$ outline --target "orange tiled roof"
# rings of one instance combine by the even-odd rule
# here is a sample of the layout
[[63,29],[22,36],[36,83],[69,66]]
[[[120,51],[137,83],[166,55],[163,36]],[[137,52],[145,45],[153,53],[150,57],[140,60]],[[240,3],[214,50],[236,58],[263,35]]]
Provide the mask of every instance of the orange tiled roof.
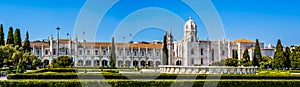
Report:
[[254,41],[245,39],[237,39],[239,40],[234,40],[234,42],[239,43],[256,43]]
[[30,44],[31,48],[33,46],[42,46],[49,47],[49,44],[45,42],[31,42]]
[[69,39],[59,39],[59,42],[61,43],[64,42],[62,43],[67,43],[71,40]]
[[[260,48],[260,50],[266,50],[271,48]],[[253,47],[249,48],[249,50],[254,50],[255,48],[256,47]]]

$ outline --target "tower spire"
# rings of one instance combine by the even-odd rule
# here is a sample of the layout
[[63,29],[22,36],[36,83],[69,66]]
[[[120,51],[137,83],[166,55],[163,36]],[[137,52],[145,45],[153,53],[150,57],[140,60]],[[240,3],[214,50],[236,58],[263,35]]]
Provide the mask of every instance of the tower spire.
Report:
[[172,27],[171,26],[169,31],[171,36],[172,34]]

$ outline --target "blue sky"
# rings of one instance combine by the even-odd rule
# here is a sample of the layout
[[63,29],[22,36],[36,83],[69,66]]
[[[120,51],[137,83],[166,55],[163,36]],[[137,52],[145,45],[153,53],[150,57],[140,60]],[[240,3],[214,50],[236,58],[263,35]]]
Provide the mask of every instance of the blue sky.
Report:
[[[275,45],[277,39],[281,39],[284,45],[298,45],[300,42],[300,4],[300,0],[221,0],[211,0],[222,21],[227,39],[232,40],[243,38],[254,40],[257,38],[261,41],[267,44],[270,43]],[[119,29],[120,31],[116,34],[122,37],[129,38],[133,38],[133,40],[142,41],[150,41],[156,39],[162,39],[163,32],[161,28],[155,27],[156,24],[166,29],[172,28],[172,31],[182,35],[177,35],[176,40],[181,40],[182,36],[184,21],[188,20],[189,15],[193,18],[198,26],[198,35],[199,39],[207,39],[209,36],[205,26],[201,20],[190,7],[180,1],[175,0],[171,1],[155,0],[123,0],[111,7],[111,8],[103,17],[102,22],[101,20],[95,36],[96,41],[102,41],[106,42],[110,41],[115,31]],[[4,25],[5,36],[9,27],[20,28],[22,32],[22,38],[25,38],[25,31],[30,31],[30,40],[38,40],[45,39],[53,34],[56,39],[56,26],[62,27],[60,33],[61,38],[66,38],[68,33],[75,35],[73,32],[76,21],[79,14],[86,1],[84,0],[0,0],[0,23]],[[136,26],[144,28],[140,31],[133,30]],[[146,27],[140,25],[149,25],[151,24],[154,26]],[[92,8],[96,11],[101,8]],[[152,8],[144,8],[146,7],[154,7]],[[179,17],[179,19],[173,18],[175,17]],[[80,36],[82,34],[75,33]],[[124,38],[116,38],[120,40]],[[129,33],[133,34],[131,37]],[[93,3],[96,5],[99,3]]]

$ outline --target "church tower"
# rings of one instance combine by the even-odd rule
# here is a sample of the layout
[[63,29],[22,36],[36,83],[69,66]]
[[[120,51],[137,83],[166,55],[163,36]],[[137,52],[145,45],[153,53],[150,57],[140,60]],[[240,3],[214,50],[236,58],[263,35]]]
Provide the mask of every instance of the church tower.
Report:
[[184,32],[183,45],[182,49],[183,47],[183,60],[182,58],[183,62],[182,65],[185,66],[190,66],[194,65],[195,58],[198,57],[198,51],[197,53],[198,48],[198,44],[199,45],[197,41],[197,27],[194,21],[190,16],[189,19],[190,20],[187,20],[184,26]]
[[170,28],[169,34],[167,36],[167,42],[168,56],[168,64],[170,65],[174,65],[173,62],[172,58],[173,60],[173,46],[174,48],[173,44],[173,40],[172,31]]
[[193,17],[189,17],[189,20],[185,23],[184,28],[184,41],[187,42],[194,42],[198,39],[196,38],[197,36],[197,28],[196,24],[195,24],[193,19],[191,18]]

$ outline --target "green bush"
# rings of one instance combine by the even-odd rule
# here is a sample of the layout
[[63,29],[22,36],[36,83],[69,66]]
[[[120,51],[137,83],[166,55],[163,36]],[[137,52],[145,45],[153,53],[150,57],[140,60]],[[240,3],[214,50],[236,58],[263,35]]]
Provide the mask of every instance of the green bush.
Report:
[[201,87],[206,83],[214,83],[218,82],[217,87],[229,87],[227,86],[236,87],[285,87],[297,87],[300,85],[300,81],[273,81],[254,80],[248,81],[240,80],[224,81],[226,80],[218,81],[208,81],[198,80],[194,81],[176,80],[177,81],[169,80],[163,80],[143,81],[123,80],[111,80],[91,81],[82,81],[74,80],[66,81],[68,80],[62,81],[56,81],[52,80],[47,81],[43,80],[18,80],[20,81],[12,80],[8,80],[6,81],[0,81],[1,86],[6,87],[79,87],[83,86],[90,87],[106,87],[110,86],[115,87],[167,87],[177,85],[175,86],[182,87],[187,86],[191,84],[195,87]]

